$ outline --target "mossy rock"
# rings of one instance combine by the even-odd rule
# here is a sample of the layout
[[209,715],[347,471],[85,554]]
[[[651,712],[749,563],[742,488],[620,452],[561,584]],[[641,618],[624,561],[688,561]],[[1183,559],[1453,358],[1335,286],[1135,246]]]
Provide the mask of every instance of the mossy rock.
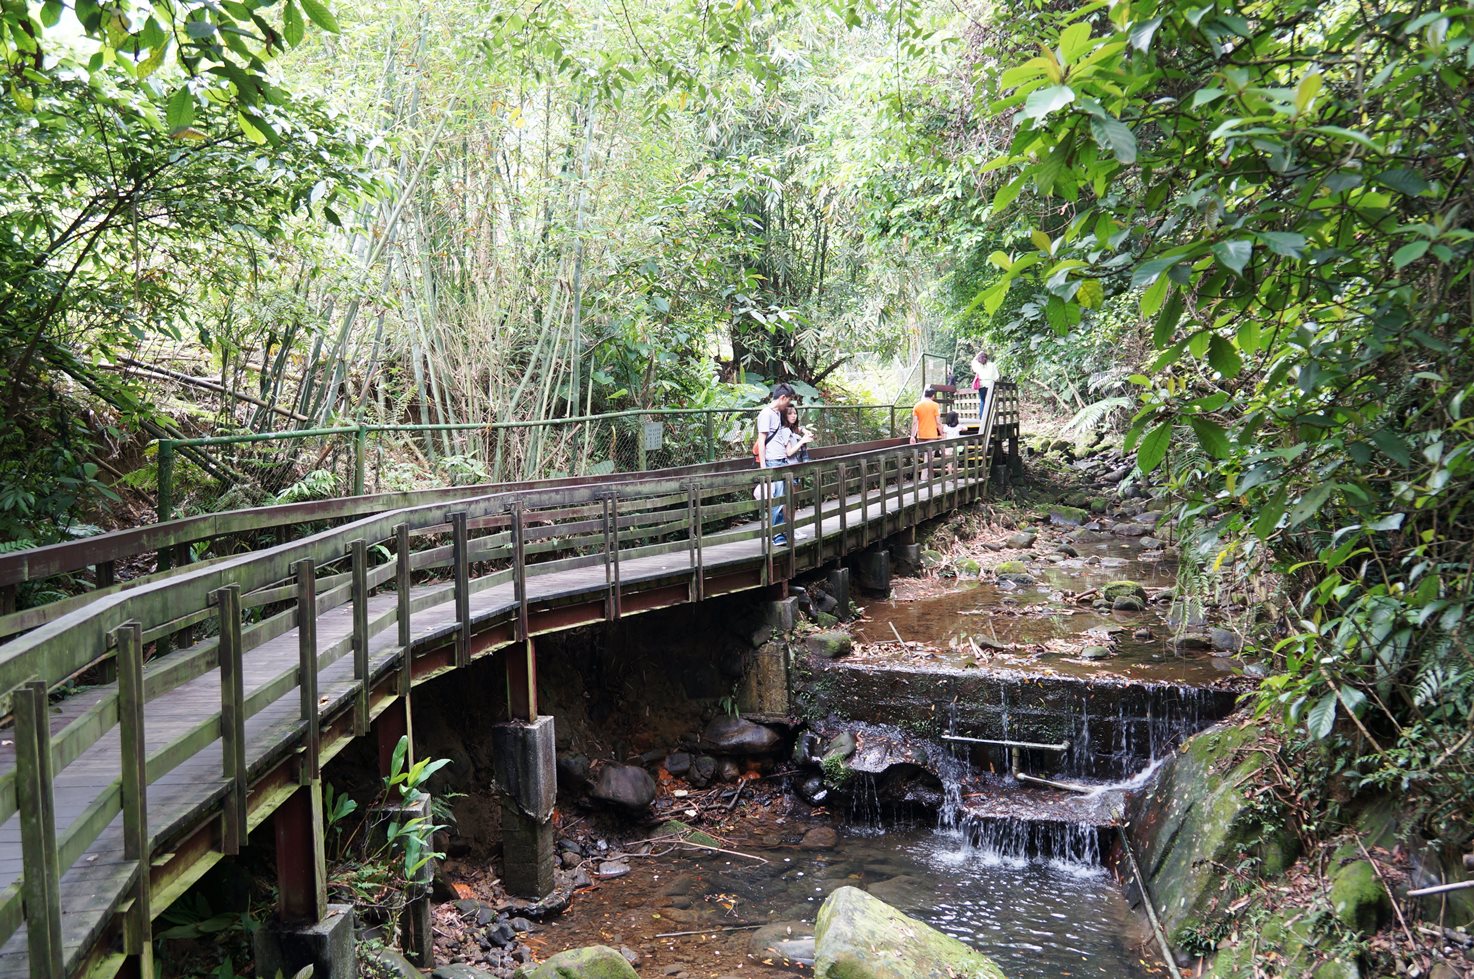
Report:
[[1332,954],[1329,960],[1316,964],[1317,949],[1324,949],[1325,944],[1312,925],[1310,916],[1303,908],[1286,908],[1257,925],[1252,941],[1246,937],[1233,944],[1221,947],[1204,979],[1255,979],[1264,974],[1260,968],[1268,961],[1275,962],[1275,975],[1305,977],[1309,979],[1359,979],[1360,972],[1354,960]]
[[1093,497],[1089,502],[1088,509],[1092,514],[1099,515],[1106,513],[1109,508],[1109,504],[1107,500],[1101,497]]
[[597,945],[584,948],[572,949],[556,954],[535,967],[520,968],[514,974],[514,979],[639,979],[638,974],[620,952],[607,946]]
[[839,619],[834,615],[830,613],[822,611],[816,611],[813,616],[814,622],[822,629],[831,629],[838,625]]
[[850,653],[853,647],[853,638],[846,632],[835,630],[817,632],[805,638],[805,644],[811,653],[830,659],[840,658]]
[[1140,583],[1129,580],[1110,581],[1102,587],[1101,592],[1103,598],[1112,602],[1119,598],[1126,597],[1134,597],[1145,603],[1148,597],[1146,590]]
[[858,888],[847,886],[834,890],[820,907],[815,926],[814,979],[1005,979],[1003,972],[987,957],[962,942],[904,914]]
[[944,555],[937,551],[932,549],[922,549],[920,553],[921,562],[924,568],[933,569],[940,567],[945,561]]
[[966,558],[957,561],[957,568],[959,575],[975,576],[981,572],[981,565],[977,560]]
[[1118,596],[1112,600],[1111,607],[1112,611],[1135,612],[1145,611],[1146,605],[1141,598],[1128,594]]
[[1253,788],[1254,774],[1267,763],[1267,757],[1256,751],[1234,765],[1232,760],[1256,737],[1255,727],[1216,727],[1193,738],[1161,769],[1131,806],[1131,842],[1136,846],[1164,927],[1174,947],[1201,945],[1201,936],[1212,933],[1223,915],[1219,903],[1224,893],[1219,867],[1236,867],[1261,833],[1247,793]]
[[696,844],[714,847],[719,847],[723,845],[714,838],[703,832],[695,829],[682,821],[673,819],[665,822],[656,832],[655,836],[679,836],[683,839]]
[[1086,510],[1075,506],[1057,505],[1049,508],[1048,518],[1051,523],[1058,525],[1073,527],[1079,526],[1088,520],[1089,514]]
[[1028,571],[1027,566],[1024,562],[1016,560],[1010,560],[999,563],[993,570],[995,574],[1001,577],[1013,575],[1027,575]]
[[1391,914],[1390,899],[1372,864],[1366,860],[1361,859],[1347,864],[1334,872],[1331,879],[1330,900],[1337,918],[1350,928],[1364,935],[1372,935]]

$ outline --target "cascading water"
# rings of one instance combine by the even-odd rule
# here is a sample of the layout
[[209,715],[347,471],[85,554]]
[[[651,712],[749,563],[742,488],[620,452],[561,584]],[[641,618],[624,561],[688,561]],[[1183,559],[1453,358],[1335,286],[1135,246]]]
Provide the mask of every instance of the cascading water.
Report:
[[1086,871],[1101,867],[1102,862],[1101,831],[1098,827],[1076,823],[981,816],[966,816],[960,827],[960,834],[970,849],[976,852],[985,865],[1023,866],[1031,862],[1042,862],[1061,869]]

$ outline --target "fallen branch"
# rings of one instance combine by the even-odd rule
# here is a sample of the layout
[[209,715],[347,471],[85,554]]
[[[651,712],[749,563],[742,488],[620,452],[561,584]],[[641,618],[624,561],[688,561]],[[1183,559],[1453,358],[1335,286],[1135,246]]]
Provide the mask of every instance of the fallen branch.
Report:
[[657,938],[666,938],[683,937],[707,934],[752,930],[763,927],[763,924],[741,924],[743,925],[727,926],[717,928],[666,933],[661,933],[653,936]]
[[758,862],[764,864],[771,862],[762,857],[745,853],[739,851],[710,846],[683,839],[680,842],[684,845],[714,852],[740,857]]

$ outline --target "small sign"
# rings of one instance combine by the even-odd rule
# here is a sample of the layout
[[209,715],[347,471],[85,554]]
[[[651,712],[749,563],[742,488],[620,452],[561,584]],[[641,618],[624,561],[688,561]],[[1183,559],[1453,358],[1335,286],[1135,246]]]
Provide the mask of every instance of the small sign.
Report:
[[642,441],[643,447],[646,451],[659,450],[663,448],[663,437],[664,423],[659,421],[642,422]]

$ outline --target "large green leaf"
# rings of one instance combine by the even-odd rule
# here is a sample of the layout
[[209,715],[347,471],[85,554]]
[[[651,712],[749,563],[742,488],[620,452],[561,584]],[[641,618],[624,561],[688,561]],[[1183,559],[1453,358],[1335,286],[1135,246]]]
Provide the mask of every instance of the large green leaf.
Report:
[[339,33],[340,28],[334,16],[325,4],[319,0],[297,0],[308,17],[314,24],[331,33]]
[[1218,459],[1227,459],[1231,453],[1231,446],[1226,431],[1220,426],[1213,422],[1201,417],[1195,416],[1189,418],[1189,423],[1203,448],[1211,456]]
[[1143,437],[1137,449],[1137,464],[1143,473],[1150,473],[1160,466],[1165,457],[1171,438],[1171,422],[1164,422],[1151,430]]

